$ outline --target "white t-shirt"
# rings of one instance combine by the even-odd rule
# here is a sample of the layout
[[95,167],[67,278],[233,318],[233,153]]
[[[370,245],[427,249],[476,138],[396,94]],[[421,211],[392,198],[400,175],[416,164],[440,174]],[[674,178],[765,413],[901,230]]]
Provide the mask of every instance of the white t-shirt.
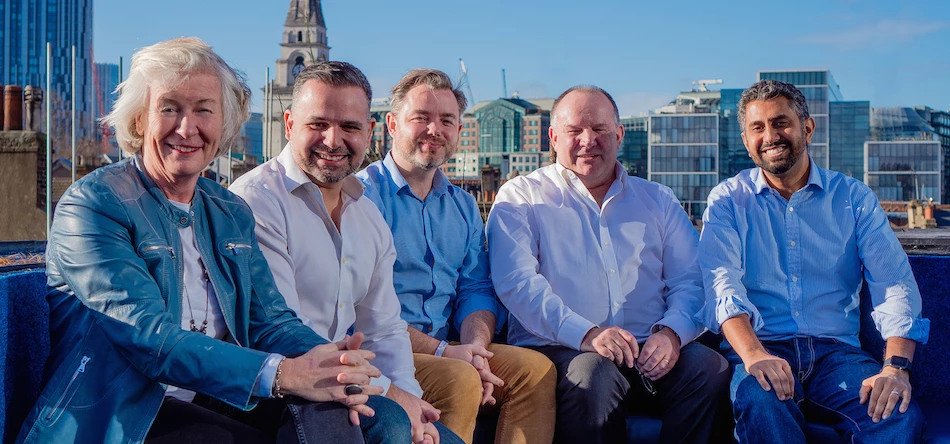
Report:
[[[178,228],[182,247],[183,275],[184,294],[182,300],[182,312],[181,327],[185,330],[190,330],[191,320],[194,319],[195,327],[200,329],[206,317],[208,322],[206,334],[211,337],[218,339],[223,338],[227,328],[212,285],[204,277],[204,269],[202,260],[196,244],[193,225],[183,228]],[[169,385],[166,390],[166,396],[171,396],[185,402],[191,402],[195,396],[194,392]],[[190,204],[171,201],[173,205],[184,211],[190,211]]]

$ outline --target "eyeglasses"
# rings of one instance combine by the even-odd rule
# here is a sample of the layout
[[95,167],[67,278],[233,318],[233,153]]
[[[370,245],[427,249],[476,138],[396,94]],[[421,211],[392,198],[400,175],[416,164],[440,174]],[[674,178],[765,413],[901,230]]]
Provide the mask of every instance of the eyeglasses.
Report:
[[656,391],[652,380],[645,376],[636,365],[634,368],[640,376],[640,378],[644,387],[650,395],[655,395]]

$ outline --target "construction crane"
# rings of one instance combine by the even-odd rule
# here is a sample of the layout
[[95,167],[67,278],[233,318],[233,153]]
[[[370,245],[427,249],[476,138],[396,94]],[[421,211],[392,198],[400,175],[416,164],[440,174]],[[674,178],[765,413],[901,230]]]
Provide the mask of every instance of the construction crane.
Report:
[[461,74],[458,83],[459,88],[463,90],[466,95],[469,102],[469,107],[474,106],[476,102],[468,78],[468,74],[467,69],[462,58],[459,59]]
[[720,84],[724,83],[722,79],[710,79],[706,80],[698,80],[691,83],[699,86],[699,92],[707,92],[708,90],[707,85]]

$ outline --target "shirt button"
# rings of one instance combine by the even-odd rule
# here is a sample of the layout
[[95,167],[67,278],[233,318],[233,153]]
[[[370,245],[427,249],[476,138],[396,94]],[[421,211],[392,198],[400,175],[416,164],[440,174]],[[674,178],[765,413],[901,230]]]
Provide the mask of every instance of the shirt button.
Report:
[[794,212],[794,208],[790,206],[788,208],[789,213],[790,212]]
[[795,245],[796,247],[796,242],[794,241],[790,241],[790,246],[794,247]]
[[180,223],[183,224],[187,224],[188,222],[188,218],[186,217],[181,217],[180,219]]
[[801,314],[797,311],[792,314],[796,317],[799,317],[800,315]]
[[341,302],[339,305],[340,310],[341,309],[344,308],[344,303]]
[[608,247],[609,246],[609,242],[604,242],[603,245],[604,247]]
[[347,258],[345,257],[343,257],[341,261],[343,263],[341,264],[346,264],[347,262]]
[[613,269],[611,269],[610,272],[611,275],[613,275],[617,272]]
[[614,308],[615,308],[619,309],[621,304],[619,302],[615,302],[614,304]]
[[793,282],[797,282],[798,279],[797,276],[792,276],[792,280]]

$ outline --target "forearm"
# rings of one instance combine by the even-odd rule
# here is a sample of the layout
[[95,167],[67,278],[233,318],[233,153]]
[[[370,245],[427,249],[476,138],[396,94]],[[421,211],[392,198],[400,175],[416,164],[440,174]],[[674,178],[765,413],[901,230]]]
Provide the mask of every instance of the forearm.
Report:
[[768,353],[756,335],[750,323],[748,315],[744,314],[730,318],[721,324],[721,330],[725,338],[744,362],[748,360],[757,354],[764,353]]
[[912,361],[913,361],[916,345],[916,341],[910,339],[899,337],[891,337],[887,339],[884,357],[885,360],[893,356],[898,356],[907,358]]
[[493,312],[486,310],[481,310],[472,313],[463,321],[461,327],[460,338],[462,343],[477,345],[487,348],[491,342],[496,325],[496,319]]
[[407,328],[413,353],[427,354],[431,355],[434,354],[441,341],[429,336],[410,326]]

